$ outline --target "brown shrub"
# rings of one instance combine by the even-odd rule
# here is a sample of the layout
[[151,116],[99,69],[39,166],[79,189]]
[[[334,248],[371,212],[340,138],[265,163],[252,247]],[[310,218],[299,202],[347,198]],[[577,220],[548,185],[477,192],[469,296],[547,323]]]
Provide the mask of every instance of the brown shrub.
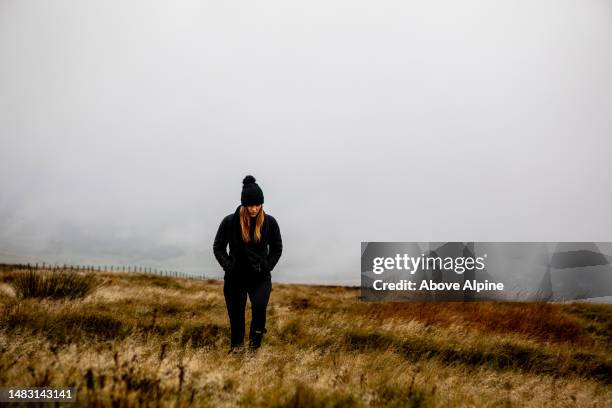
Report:
[[43,272],[30,269],[16,274],[10,283],[14,290],[18,298],[47,298],[56,299],[67,298],[72,299],[85,297],[98,287],[100,284],[93,273],[82,274],[72,271]]

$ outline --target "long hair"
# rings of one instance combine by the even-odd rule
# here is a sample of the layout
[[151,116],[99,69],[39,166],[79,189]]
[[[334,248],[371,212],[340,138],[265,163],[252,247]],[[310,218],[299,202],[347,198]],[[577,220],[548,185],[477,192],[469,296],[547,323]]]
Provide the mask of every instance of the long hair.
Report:
[[[245,243],[249,243],[251,239],[249,234],[250,230],[251,217],[250,216],[248,210],[245,206],[241,206],[240,211],[240,218],[241,232],[242,238]],[[264,215],[265,217],[263,206],[256,217],[255,224],[254,241],[258,243],[261,239],[261,227],[264,221]]]

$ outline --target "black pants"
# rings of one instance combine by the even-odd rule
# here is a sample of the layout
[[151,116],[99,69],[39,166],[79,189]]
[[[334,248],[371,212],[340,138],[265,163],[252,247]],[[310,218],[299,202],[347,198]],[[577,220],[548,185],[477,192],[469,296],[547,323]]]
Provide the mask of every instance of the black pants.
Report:
[[267,306],[272,288],[271,279],[266,279],[256,282],[249,282],[241,280],[225,280],[223,289],[230,322],[231,332],[231,346],[243,345],[245,333],[245,312],[247,293],[251,303],[252,316],[249,335],[252,337],[255,331],[265,332]]

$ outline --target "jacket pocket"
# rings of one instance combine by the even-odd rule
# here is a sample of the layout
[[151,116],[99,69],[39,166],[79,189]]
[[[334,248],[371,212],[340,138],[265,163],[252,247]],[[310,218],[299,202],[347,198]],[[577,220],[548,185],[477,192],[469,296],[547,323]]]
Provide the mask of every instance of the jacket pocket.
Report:
[[270,267],[266,259],[266,257],[262,257],[260,264],[261,264],[261,272],[265,274],[270,272]]
[[235,258],[231,257],[230,260],[229,264],[226,266],[225,271],[226,272],[230,272],[234,271],[237,262]]

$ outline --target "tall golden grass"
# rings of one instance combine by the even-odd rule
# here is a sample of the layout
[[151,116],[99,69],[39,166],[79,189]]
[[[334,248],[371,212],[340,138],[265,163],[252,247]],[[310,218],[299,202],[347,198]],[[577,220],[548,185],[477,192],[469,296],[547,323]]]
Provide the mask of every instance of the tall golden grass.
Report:
[[63,270],[51,272],[47,271],[40,271],[30,268],[24,272],[16,274],[15,273],[10,283],[18,298],[52,298],[56,299],[63,298],[67,298],[72,299],[85,297],[94,290],[100,284],[94,272],[82,274],[69,270]]
[[[612,376],[612,309],[611,305],[528,303],[362,303],[356,288],[274,284],[268,309],[267,334],[259,352],[228,356],[229,331],[221,281],[207,280],[202,281],[135,274],[96,274],[102,284],[83,297],[18,297],[14,287],[24,271],[0,270],[0,386],[76,386],[78,406],[198,406],[315,407],[408,406],[612,406],[610,383]],[[251,316],[247,306],[247,324]]]

